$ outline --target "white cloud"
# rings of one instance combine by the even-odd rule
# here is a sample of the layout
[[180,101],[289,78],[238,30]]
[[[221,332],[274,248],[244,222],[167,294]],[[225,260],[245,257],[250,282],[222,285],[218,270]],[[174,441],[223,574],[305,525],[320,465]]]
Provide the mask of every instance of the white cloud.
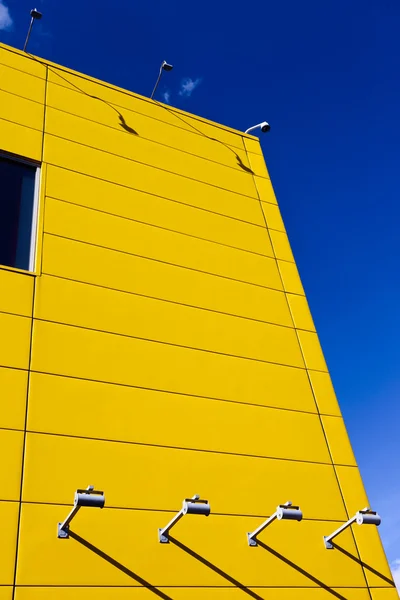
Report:
[[171,94],[169,90],[168,90],[164,92],[163,95],[164,102],[169,104],[170,102],[170,100]]
[[13,21],[10,15],[8,7],[4,4],[3,0],[0,0],[0,30],[10,30],[13,24]]
[[391,565],[391,567],[393,578],[399,592],[400,592],[400,559],[396,559]]
[[180,96],[189,97],[190,97],[193,92],[198,86],[201,82],[201,81],[200,77],[195,80],[194,80],[190,78],[184,78],[186,79],[182,80],[180,89],[179,94]]

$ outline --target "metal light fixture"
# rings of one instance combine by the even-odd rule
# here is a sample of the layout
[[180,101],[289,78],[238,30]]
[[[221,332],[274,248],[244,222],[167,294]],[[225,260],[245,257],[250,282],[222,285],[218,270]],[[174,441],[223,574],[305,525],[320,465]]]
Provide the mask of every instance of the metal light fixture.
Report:
[[169,64],[164,60],[161,65],[158,77],[150,98],[153,99],[155,93],[159,84],[162,74],[163,70],[168,72],[172,70],[173,69],[173,65]]
[[272,515],[254,531],[251,533],[247,533],[248,546],[254,547],[258,545],[257,540],[257,535],[258,535],[275,520],[294,520],[301,521],[303,517],[302,511],[300,510],[299,506],[293,506],[291,501],[289,501],[284,504],[278,506],[276,512]]
[[35,8],[30,11],[31,17],[30,25],[28,31],[24,46],[23,51],[26,52],[27,47],[30,37],[34,21],[36,20],[40,20],[42,17],[42,13]]
[[324,536],[324,543],[326,549],[334,549],[334,545],[332,544],[332,540],[355,522],[359,525],[365,524],[379,526],[381,522],[381,517],[376,513],[367,507],[355,513],[357,514],[335,531],[335,532],[328,536]]
[[169,522],[167,526],[158,530],[159,538],[159,543],[169,543],[169,539],[168,534],[171,529],[184,515],[189,514],[194,514],[206,516],[209,516],[210,512],[210,505],[207,500],[202,500],[199,495],[195,495],[191,498],[184,499],[182,508],[173,519]]
[[244,132],[247,134],[257,129],[261,129],[261,132],[265,133],[270,131],[270,126],[268,122],[265,121],[263,122],[251,127]]
[[69,539],[69,524],[76,515],[80,508],[84,507],[103,508],[105,504],[105,497],[103,491],[94,490],[94,486],[89,486],[85,489],[78,489],[75,494],[74,502],[74,506],[73,508],[67,517],[62,523],[58,523],[58,538],[65,539]]

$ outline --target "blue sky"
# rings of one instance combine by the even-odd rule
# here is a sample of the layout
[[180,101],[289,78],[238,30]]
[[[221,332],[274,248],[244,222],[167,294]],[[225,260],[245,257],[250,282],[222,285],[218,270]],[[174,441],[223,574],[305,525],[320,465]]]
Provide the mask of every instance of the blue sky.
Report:
[[[37,0],[37,6],[45,14],[32,35],[30,52],[145,95],[150,95],[162,59],[174,64],[175,69],[164,77],[157,96],[173,105],[242,130],[266,118],[271,124],[271,132],[262,137],[263,149],[331,373],[372,506],[382,513],[381,533],[390,562],[397,567],[400,583],[400,519],[392,516],[400,503],[400,399],[400,313],[398,308],[400,291],[399,183],[400,135],[400,5],[398,0],[340,0],[325,3],[318,0],[238,3],[204,0],[199,4],[181,0],[134,2],[130,0],[86,0],[77,4],[61,1]],[[0,0],[0,41],[22,48],[29,21],[30,0]]]

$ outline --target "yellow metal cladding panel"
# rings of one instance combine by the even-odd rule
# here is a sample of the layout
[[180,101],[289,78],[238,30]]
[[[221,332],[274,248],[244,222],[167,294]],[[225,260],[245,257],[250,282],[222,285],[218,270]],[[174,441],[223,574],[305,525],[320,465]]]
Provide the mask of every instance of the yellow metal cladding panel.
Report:
[[19,96],[0,89],[1,118],[37,130],[43,132],[44,107],[42,104],[23,98]]
[[0,496],[1,500],[19,500],[20,496],[22,457],[24,435],[22,431],[16,431],[4,429],[0,429],[0,450],[2,458],[0,465],[0,475],[1,487]]
[[181,129],[179,120],[175,118],[174,125],[164,121],[156,120],[140,113],[129,111],[85,94],[76,89],[68,89],[62,85],[50,83],[47,92],[47,102],[48,106],[70,113],[82,118],[97,122],[132,136],[136,135],[145,140],[151,140],[156,142],[202,158],[232,167],[242,172],[243,166],[248,168],[249,164],[246,152],[229,146],[218,140],[193,130]]
[[42,132],[37,130],[4,120],[0,118],[0,150],[22,156],[31,160],[40,161],[42,152]]
[[[246,533],[258,525],[260,519],[211,515],[206,519],[189,515],[181,521],[173,531],[173,541],[169,544],[159,544],[157,528],[165,526],[174,513],[109,509],[80,511],[71,529],[80,538],[59,541],[54,532],[58,522],[66,516],[67,506],[23,504],[17,579],[17,585],[130,585],[140,577],[151,584],[159,586],[196,586],[236,587],[231,578],[247,586],[279,586],[284,582],[288,587],[305,585],[318,588],[322,584],[331,587],[364,587],[362,568],[338,552],[326,552],[321,539],[329,522],[305,521],[300,524],[284,521],[277,523],[260,537],[265,546],[250,548],[247,544]],[[351,533],[347,531],[343,536],[346,549],[350,552],[355,551]],[[43,557],[42,547],[47,549],[47,556]],[[120,564],[110,564],[110,559]]]
[[247,156],[252,170],[254,175],[260,178],[269,178],[269,174],[266,166],[264,158],[262,154],[248,153]]
[[[80,91],[86,94],[92,95],[99,99],[112,104],[116,107],[123,107],[129,110],[155,119],[198,134],[207,136],[212,139],[217,139],[226,144],[244,150],[243,139],[239,132],[235,132],[223,126],[170,107],[163,104],[96,80],[85,76],[75,74],[65,69],[59,69],[55,66],[49,66],[49,81],[68,88],[74,91]],[[129,120],[128,126],[136,127]]]
[[[166,600],[205,600],[242,600],[246,595],[259,600],[326,600],[328,592],[322,588],[311,588],[307,587],[297,588],[242,588],[238,584],[236,587],[222,588],[155,588],[163,595],[159,595]],[[132,581],[137,587],[92,588],[84,587],[65,588],[59,587],[55,588],[25,587],[16,588],[15,600],[54,600],[55,593],[58,600],[148,600],[157,596],[154,588],[139,587]],[[372,600],[367,589],[348,588],[332,589],[334,597],[344,600]],[[375,600],[396,600],[399,596],[384,595],[372,595]],[[373,590],[373,594],[378,592],[390,590]],[[4,600],[8,600],[9,596],[5,596]]]
[[245,168],[237,168],[237,161],[234,153],[227,153],[227,166],[192,155],[167,146],[161,145],[137,135],[129,134],[125,131],[119,131],[48,107],[46,111],[46,133],[60,137],[116,155],[170,172],[177,174],[249,196],[255,197],[256,192],[252,176]]
[[298,272],[297,268],[295,263],[287,262],[279,260],[277,262],[285,291],[290,293],[304,295],[304,291]]
[[[167,344],[141,340],[69,326],[37,321],[34,326],[32,369],[39,371],[163,390],[195,395],[257,403],[256,397],[269,395],[268,404],[279,405],[279,399],[270,401],[276,397],[284,399],[286,395],[275,392],[285,379],[284,387],[287,391],[303,379],[303,369],[294,369],[276,364],[179,347]],[[288,363],[299,361],[297,347],[287,349],[284,360]],[[307,410],[307,400],[299,400],[299,392],[295,387],[294,396],[303,410]],[[286,403],[293,404],[293,400],[286,398]]]
[[0,367],[0,388],[2,393],[0,413],[0,427],[16,429],[23,429],[25,422],[26,396],[27,394],[27,371]]
[[[121,186],[66,170],[50,166],[46,182],[46,192],[48,196],[138,221],[150,224],[228,245],[264,254],[266,248],[270,247],[269,237],[264,224],[260,218],[259,203],[255,200],[232,196],[238,206],[237,212],[231,201],[228,205],[217,206],[214,202],[199,208],[190,206],[190,199],[184,204]],[[217,214],[218,210],[226,212],[227,217]],[[276,209],[274,205],[269,205],[272,209]],[[243,222],[243,217],[249,222]]]
[[3,366],[24,369],[28,369],[31,327],[31,318],[16,316],[4,313],[0,313],[0,329],[1,333],[0,354],[0,365]]
[[9,47],[0,44],[0,63],[2,64],[35,76],[39,78],[45,79],[46,75],[46,69],[44,65],[40,63],[40,59],[38,60],[28,57],[27,54]]
[[332,383],[329,373],[325,373],[318,371],[313,371],[309,370],[308,373],[311,383],[314,395],[315,396],[319,412],[323,414],[341,416],[341,412]]
[[44,243],[43,272],[49,274],[130,292],[227,313],[262,320],[270,318],[269,306],[279,304],[277,297],[280,286],[279,274],[274,260],[267,264],[272,268],[267,274],[270,287],[277,290],[247,284],[233,280],[122,253],[45,234]]
[[324,414],[321,418],[327,440],[332,458],[335,464],[356,466],[356,461],[354,455],[346,429],[343,418],[334,416],[325,416]]
[[[215,209],[218,213],[218,206],[225,205],[232,201],[237,208],[239,201],[243,203],[243,212],[246,221],[249,209],[246,203],[256,199],[198,181],[150,166],[136,162],[66,140],[49,135],[45,136],[45,161],[50,164],[80,172],[102,179],[106,179],[111,182],[184,203],[207,208],[215,201]],[[264,222],[259,214],[260,224]],[[208,199],[203,198],[207,195]]]
[[270,230],[270,234],[274,253],[277,259],[294,262],[294,258],[291,249],[286,233],[274,230]]
[[[151,340],[155,340],[178,345],[275,362],[280,362],[295,352],[297,340],[294,330],[289,328],[291,321],[283,293],[276,293],[275,306],[271,306],[270,320],[286,326],[278,326],[191,307],[183,305],[121,292],[53,277],[44,276],[37,284],[37,293],[35,305],[35,318],[74,325]],[[297,359],[301,365],[300,349]]]
[[324,371],[328,371],[326,364],[318,338],[317,334],[309,331],[298,330],[297,332],[306,365],[308,369]]
[[[275,511],[277,504],[287,501],[287,497],[300,504],[305,516],[311,519],[320,519],[329,514],[330,519],[345,520],[346,516],[332,466],[327,464],[308,463],[195,450],[67,437],[63,435],[54,435],[29,433],[27,437],[24,474],[23,501],[71,504],[75,487],[85,487],[88,481],[93,481],[97,489],[105,489],[108,506],[115,507],[178,511],[182,500],[196,490],[211,501],[213,513],[256,516],[259,520]],[[157,416],[153,418],[153,428],[158,429],[165,425]],[[322,443],[316,435],[316,452],[323,452]],[[73,468],[59,469],[66,459]],[[337,526],[337,522],[332,521],[328,527]],[[48,483],[50,479],[52,483],[50,490]],[[127,465],[130,475],[126,476]]]
[[[365,565],[365,573],[369,586],[374,587],[385,587],[390,588],[394,587],[393,577],[389,567],[388,563],[380,538],[378,529],[374,526],[362,526],[354,525],[353,527],[355,540],[358,548],[358,553],[354,556],[355,560],[360,558]],[[339,537],[337,540],[338,545],[343,545]]]
[[[28,430],[50,432],[96,438],[216,451],[257,456],[289,458],[314,462],[331,463],[318,415],[304,413],[180,395],[41,374],[31,373]],[[295,434],[300,429],[304,433],[299,440]],[[160,425],[155,428],[154,415]]]
[[19,503],[15,502],[4,502],[0,501],[1,542],[0,549],[0,586],[13,584],[16,546],[17,528],[19,508]]
[[25,316],[32,316],[33,291],[34,280],[33,276],[6,270],[0,268],[0,311],[12,313]]
[[366,495],[360,473],[358,469],[350,466],[335,466],[336,471],[343,496],[348,514],[352,516],[359,510],[370,505]]
[[296,328],[315,332],[315,328],[311,314],[305,296],[296,295],[292,294],[287,294],[287,299],[290,309],[294,324]]
[[[275,267],[274,260],[269,256],[263,256],[169,231],[112,215],[47,198],[44,224],[45,232],[131,254],[223,276],[242,281],[270,287],[270,273]],[[270,248],[266,244],[265,254],[272,253]]]
[[375,600],[398,600],[399,598],[399,594],[395,588],[391,589],[386,588],[382,588],[380,589],[372,589],[371,591],[372,599]]
[[[42,79],[7,66],[0,64],[0,89],[36,102],[44,104],[45,88],[45,81]],[[2,55],[0,49],[0,61]]]
[[13,594],[13,587],[3,586],[1,587],[0,588],[0,600],[12,600]]
[[259,139],[253,139],[249,137],[245,136],[244,135],[243,139],[246,151],[249,153],[262,154],[262,150],[261,146],[260,141]]
[[261,206],[265,219],[268,228],[277,230],[285,232],[285,227],[281,216],[280,211],[277,205],[263,202]]
[[254,180],[256,185],[258,198],[263,202],[277,204],[277,202],[271,181],[269,179],[255,175]]

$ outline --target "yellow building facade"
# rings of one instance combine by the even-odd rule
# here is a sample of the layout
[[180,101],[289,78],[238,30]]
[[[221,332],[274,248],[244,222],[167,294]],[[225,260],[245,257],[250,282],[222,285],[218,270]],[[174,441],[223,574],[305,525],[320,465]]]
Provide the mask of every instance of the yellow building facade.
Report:
[[[22,190],[17,223],[0,270],[0,407],[1,488],[0,600],[143,600],[157,597],[174,600],[238,600],[248,597],[264,600],[395,600],[397,596],[376,527],[352,526],[336,539],[339,548],[327,551],[322,540],[368,503],[259,145],[257,139],[0,45],[0,160],[3,179],[14,168],[23,174],[12,189]],[[75,490],[92,484],[105,492],[105,509],[82,508],[70,525],[70,539],[57,538],[57,526],[72,508]],[[170,544],[159,544],[158,532],[179,510],[184,499],[198,493],[210,502],[211,516],[186,515],[170,533]],[[278,520],[260,534],[258,547],[249,547],[246,536],[288,499],[303,510],[303,521]],[[2,209],[10,200],[2,184]],[[31,191],[32,202],[27,214],[23,206]]]

